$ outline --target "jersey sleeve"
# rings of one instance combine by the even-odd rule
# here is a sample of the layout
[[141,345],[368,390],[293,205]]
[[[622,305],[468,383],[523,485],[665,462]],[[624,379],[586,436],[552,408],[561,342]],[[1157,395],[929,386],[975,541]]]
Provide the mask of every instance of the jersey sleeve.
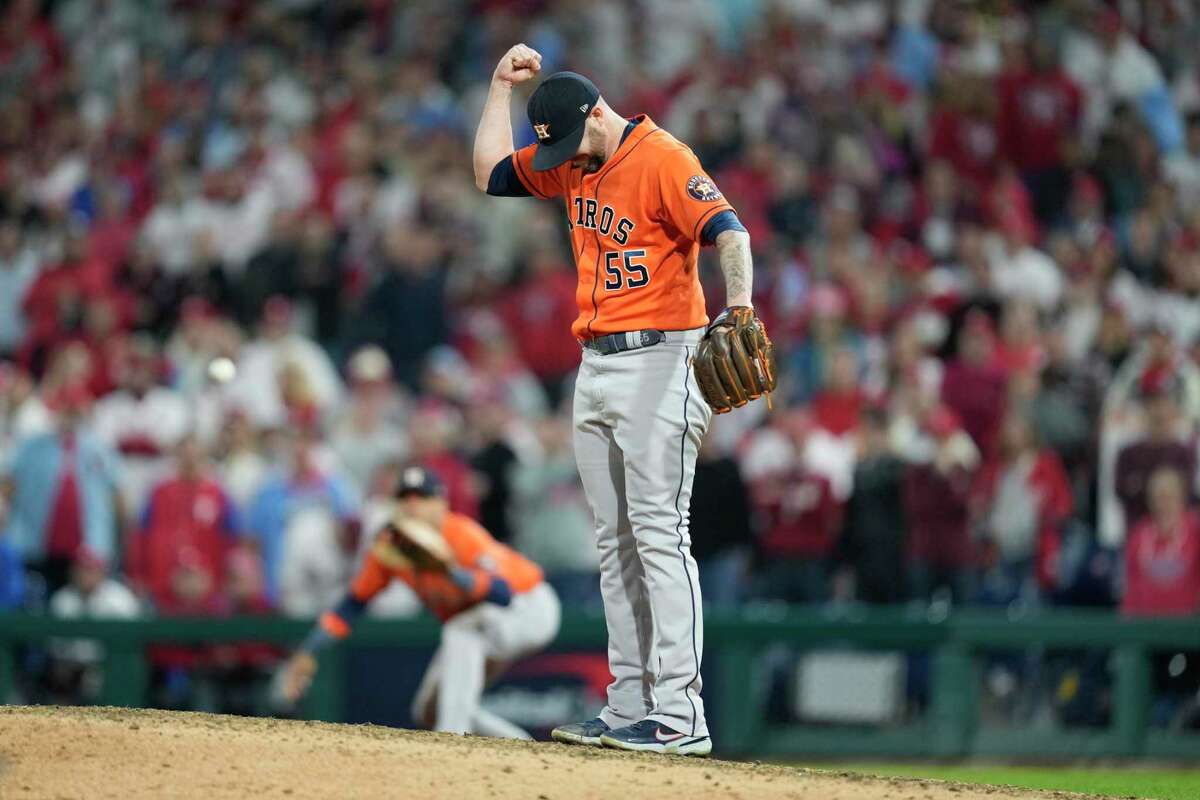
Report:
[[747,230],[737,217],[736,213],[731,209],[725,209],[709,217],[701,229],[700,243],[704,246],[713,245],[720,233],[731,230],[747,233]]
[[476,602],[486,599],[490,594],[495,583],[502,580],[479,568],[455,567],[450,570],[449,576],[452,582],[463,592],[464,596],[472,602]]
[[533,160],[537,145],[531,144],[513,153],[511,157],[514,168],[520,181],[531,194],[540,199],[549,199],[562,195],[564,191],[564,170],[569,168],[569,163],[550,170],[538,171],[533,169]]
[[460,587],[473,602],[487,598],[496,580],[496,568],[495,559],[489,556],[496,546],[496,542],[483,526],[471,519],[460,515],[454,515],[447,520],[444,531],[458,563],[457,569],[465,576],[470,576],[470,581],[461,582]]
[[732,207],[720,192],[715,183],[703,169],[695,155],[689,150],[681,148],[669,152],[661,163],[658,171],[661,209],[665,221],[669,222],[680,232],[694,241],[700,242],[704,225],[716,215],[723,211],[731,211]]
[[485,529],[472,519],[456,515],[448,520],[445,529],[445,534],[459,565],[469,569],[480,568],[482,555],[488,552],[495,541]]
[[501,197],[528,197],[533,195],[517,175],[514,159],[509,156],[500,160],[494,167],[490,175],[487,190],[488,195]]
[[359,571],[351,583],[351,596],[362,603],[370,600],[386,587],[390,580],[391,576],[388,570],[378,559],[374,553],[368,552]]

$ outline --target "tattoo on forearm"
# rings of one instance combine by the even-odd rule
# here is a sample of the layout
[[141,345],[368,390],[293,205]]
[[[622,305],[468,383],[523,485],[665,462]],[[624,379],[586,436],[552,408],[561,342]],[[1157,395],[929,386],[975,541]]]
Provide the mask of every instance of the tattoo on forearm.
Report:
[[728,298],[749,298],[752,284],[753,269],[751,252],[748,237],[735,235],[722,235],[717,238],[716,246],[718,251],[721,269],[724,275]]

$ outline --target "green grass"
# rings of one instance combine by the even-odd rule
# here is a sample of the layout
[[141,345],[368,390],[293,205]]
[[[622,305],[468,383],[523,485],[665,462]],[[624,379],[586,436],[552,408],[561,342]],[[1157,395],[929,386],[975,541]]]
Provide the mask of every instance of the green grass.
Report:
[[888,776],[921,777],[970,783],[1009,785],[1023,788],[1060,790],[1125,798],[1129,797],[1147,800],[1200,800],[1200,770],[1164,769],[1145,768],[1137,766],[1096,768],[1013,767],[994,765],[945,766],[930,764],[852,764],[837,768],[860,773]]

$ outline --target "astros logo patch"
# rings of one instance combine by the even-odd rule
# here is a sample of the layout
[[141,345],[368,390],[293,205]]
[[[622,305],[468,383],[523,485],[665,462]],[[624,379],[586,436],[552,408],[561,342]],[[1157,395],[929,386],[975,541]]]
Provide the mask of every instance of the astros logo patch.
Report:
[[712,180],[703,175],[694,175],[687,182],[687,191],[690,196],[698,201],[707,202],[715,201],[721,199],[722,195]]
[[532,125],[540,142],[550,138],[549,129],[549,125],[547,122],[542,124],[538,124]]

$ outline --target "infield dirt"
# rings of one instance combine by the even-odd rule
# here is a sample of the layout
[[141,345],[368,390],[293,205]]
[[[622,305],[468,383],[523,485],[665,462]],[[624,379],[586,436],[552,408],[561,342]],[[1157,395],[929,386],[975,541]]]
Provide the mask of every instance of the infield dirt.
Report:
[[646,797],[733,798],[744,800],[984,800],[1078,798],[1082,795],[962,785],[917,779],[885,779],[752,763],[642,755],[545,743],[518,742],[364,726],[112,708],[0,707],[0,799],[56,798],[400,798],[404,800],[639,800]]

